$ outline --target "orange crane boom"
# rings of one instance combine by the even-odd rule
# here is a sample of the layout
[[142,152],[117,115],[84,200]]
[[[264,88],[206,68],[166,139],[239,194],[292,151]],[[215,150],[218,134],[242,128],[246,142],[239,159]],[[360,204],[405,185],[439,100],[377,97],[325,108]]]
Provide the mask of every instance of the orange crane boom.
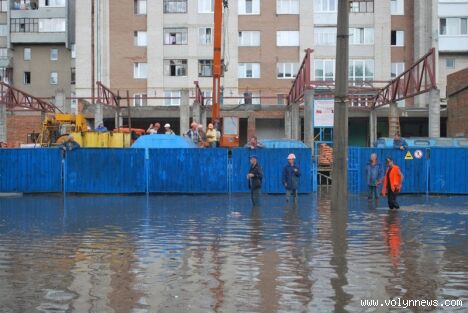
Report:
[[227,7],[227,0],[214,0],[214,31],[213,54],[213,80],[212,103],[212,118],[215,124],[219,124],[220,118],[220,108],[221,86],[221,82],[222,66],[221,62],[222,34],[222,28],[223,6],[226,5]]

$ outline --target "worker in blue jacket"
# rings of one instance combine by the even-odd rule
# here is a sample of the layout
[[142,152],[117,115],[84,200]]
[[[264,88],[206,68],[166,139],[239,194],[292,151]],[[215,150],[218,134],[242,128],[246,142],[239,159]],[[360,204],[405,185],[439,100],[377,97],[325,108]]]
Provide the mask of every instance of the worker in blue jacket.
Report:
[[300,172],[299,168],[295,164],[296,156],[292,153],[288,155],[288,164],[283,168],[282,182],[285,187],[286,191],[286,201],[289,202],[291,195],[293,196],[296,204],[297,204],[299,183]]
[[400,133],[396,133],[394,137],[393,146],[394,149],[402,150],[406,150],[408,149],[408,145],[405,139],[400,136]]

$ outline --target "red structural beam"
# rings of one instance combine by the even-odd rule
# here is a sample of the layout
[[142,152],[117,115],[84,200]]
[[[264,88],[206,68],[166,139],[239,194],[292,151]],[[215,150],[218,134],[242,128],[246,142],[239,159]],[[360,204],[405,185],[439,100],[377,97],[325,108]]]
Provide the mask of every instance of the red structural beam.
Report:
[[311,83],[311,65],[310,67],[311,59],[311,55],[314,50],[309,48],[305,50],[305,56],[302,62],[297,74],[287,98],[287,104],[290,105],[293,103],[301,103],[304,99],[304,94],[305,90],[312,89],[313,87]]
[[200,105],[204,106],[205,102],[205,98],[199,86],[199,82],[198,81],[194,81],[195,89],[195,102],[199,103]]
[[115,94],[112,90],[103,84],[99,81],[97,83],[96,81],[97,89],[97,103],[108,106],[112,107],[116,107],[119,106],[119,99],[120,99],[119,95]]
[[33,96],[10,85],[0,81],[0,102],[6,105],[7,109],[11,110],[15,108],[24,108],[30,110],[39,111],[47,113],[62,112],[54,104]]
[[379,107],[398,101],[413,97],[417,95],[422,94],[437,88],[436,81],[436,61],[435,49],[431,48],[429,52],[422,57],[408,69],[392,80],[383,88],[376,95],[373,108]]

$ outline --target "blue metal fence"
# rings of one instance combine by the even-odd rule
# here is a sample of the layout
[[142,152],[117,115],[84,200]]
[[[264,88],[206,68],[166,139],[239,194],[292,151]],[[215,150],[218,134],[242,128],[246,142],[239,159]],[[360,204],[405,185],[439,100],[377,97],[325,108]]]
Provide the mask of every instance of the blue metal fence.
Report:
[[430,166],[429,173],[430,177],[429,186],[429,191],[432,193],[468,194],[468,148],[434,148],[430,150]]
[[59,149],[0,149],[0,192],[25,192],[29,193],[44,192],[62,192],[62,184],[61,180],[62,174],[62,161]]

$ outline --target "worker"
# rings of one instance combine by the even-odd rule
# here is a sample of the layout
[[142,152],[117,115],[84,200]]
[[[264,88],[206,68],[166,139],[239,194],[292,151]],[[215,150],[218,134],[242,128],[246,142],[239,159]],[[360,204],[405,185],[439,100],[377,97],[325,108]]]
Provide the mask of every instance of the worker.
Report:
[[100,132],[106,132],[108,131],[107,127],[104,126],[103,123],[100,123],[96,129],[95,130],[95,131]]
[[250,167],[248,175],[247,173],[247,178],[249,186],[251,192],[251,196],[252,206],[256,206],[260,205],[260,193],[263,177],[263,173],[256,156],[252,155],[250,158]]
[[408,149],[408,145],[405,139],[403,138],[401,138],[400,133],[397,132],[394,137],[393,146],[394,149],[403,150],[404,150]]
[[218,147],[220,146],[221,136],[221,131],[217,128],[215,126],[216,134],[216,146]]
[[168,123],[167,122],[164,126],[165,130],[165,134],[168,135],[175,135],[174,131],[171,129],[171,125]]
[[73,136],[71,135],[70,134],[67,138],[67,139],[62,145],[62,149],[64,152],[67,151],[72,151],[76,149],[80,148],[80,145],[75,141]]
[[384,176],[384,170],[382,165],[378,162],[376,153],[372,153],[368,162],[365,169],[367,185],[368,185],[368,200],[378,200],[378,194],[377,190],[378,186],[382,183],[382,180]]
[[206,141],[206,134],[203,129],[203,125],[199,124],[197,127],[199,138],[199,147],[205,147]]
[[296,156],[292,153],[287,156],[288,163],[283,170],[282,178],[282,182],[286,190],[286,202],[289,202],[291,195],[294,197],[294,202],[297,206],[300,171],[299,169],[295,164]]
[[159,132],[160,127],[161,127],[159,123],[153,123],[155,124],[150,124],[150,125],[146,132],[148,134],[158,134]]
[[217,132],[214,128],[214,125],[211,123],[208,124],[208,129],[206,133],[207,143],[208,141],[208,147],[213,148],[215,148],[217,145]]
[[387,168],[383,182],[382,195],[388,197],[388,205],[390,210],[395,209],[401,208],[397,201],[397,195],[401,190],[404,177],[399,167],[395,165],[391,157],[386,157]]
[[257,138],[255,135],[251,137],[249,141],[244,147],[246,148],[253,149],[264,148],[263,144],[257,140]]
[[186,137],[190,138],[193,143],[198,146],[200,141],[198,129],[198,125],[196,122],[192,122],[191,125],[191,127],[185,135]]

